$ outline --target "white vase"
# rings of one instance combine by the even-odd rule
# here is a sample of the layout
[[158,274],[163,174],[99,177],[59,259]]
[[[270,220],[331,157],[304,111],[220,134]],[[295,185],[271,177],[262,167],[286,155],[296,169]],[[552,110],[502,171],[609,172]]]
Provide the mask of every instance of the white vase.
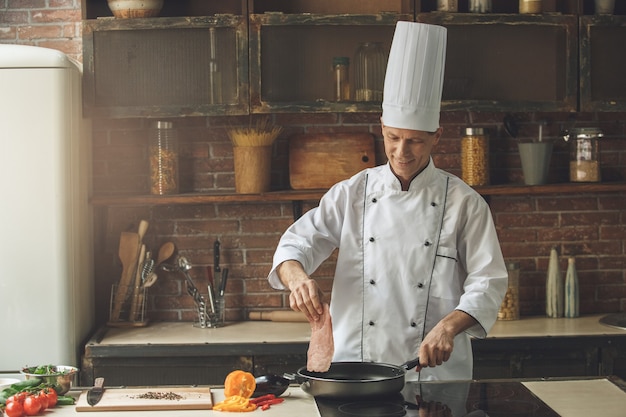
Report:
[[568,266],[566,274],[564,297],[564,317],[574,318],[579,316],[579,287],[578,276],[575,264],[575,258],[571,256],[568,260]]
[[559,264],[558,254],[555,247],[551,249],[546,282],[546,313],[547,317],[556,318],[564,316],[564,287]]
[[110,9],[116,18],[137,18],[154,17],[158,15],[163,6],[164,0],[107,0]]

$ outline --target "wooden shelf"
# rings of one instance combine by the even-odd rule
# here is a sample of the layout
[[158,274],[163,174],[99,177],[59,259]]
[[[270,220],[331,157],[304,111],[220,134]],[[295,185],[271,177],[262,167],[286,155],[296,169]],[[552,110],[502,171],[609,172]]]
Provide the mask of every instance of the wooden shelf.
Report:
[[[152,195],[134,195],[122,196],[118,195],[104,196],[96,196],[91,199],[91,204],[95,206],[171,205],[213,204],[218,203],[258,203],[308,201],[318,201],[327,190],[304,190],[298,191],[294,190],[276,191],[258,194],[198,193],[181,194],[160,196]],[[512,184],[475,187],[476,191],[485,196],[567,194],[609,192],[619,192],[626,191],[626,182],[613,182],[611,183],[570,183],[539,185],[526,185]]]

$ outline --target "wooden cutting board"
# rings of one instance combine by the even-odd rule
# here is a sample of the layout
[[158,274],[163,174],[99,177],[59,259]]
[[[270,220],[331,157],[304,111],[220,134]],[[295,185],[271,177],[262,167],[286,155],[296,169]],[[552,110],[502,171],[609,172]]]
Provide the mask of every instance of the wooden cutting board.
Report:
[[[101,399],[95,406],[90,406],[87,402],[87,391],[82,392],[76,404],[76,412],[113,411],[152,410],[208,410],[212,409],[212,400],[210,387],[167,387],[123,388],[109,388],[105,390]],[[148,393],[172,393],[181,396],[181,399],[145,399],[139,397]]]
[[289,143],[289,160],[290,182],[291,188],[295,190],[304,189],[319,189],[328,188],[334,184],[350,177],[363,169],[375,166],[374,136],[368,133],[338,133],[330,134],[322,133],[320,134],[299,134],[291,137]]

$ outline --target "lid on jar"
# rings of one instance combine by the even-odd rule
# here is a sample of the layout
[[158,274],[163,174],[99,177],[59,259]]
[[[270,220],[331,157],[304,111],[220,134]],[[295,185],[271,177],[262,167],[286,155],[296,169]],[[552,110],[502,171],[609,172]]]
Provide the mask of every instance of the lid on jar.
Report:
[[465,134],[470,136],[475,135],[484,135],[484,130],[483,128],[475,127],[469,127],[465,129]]
[[173,123],[170,121],[165,121],[159,120],[155,122],[154,123],[154,127],[157,129],[172,129],[173,127]]
[[603,137],[602,130],[596,127],[581,127],[579,128],[575,128],[571,129],[570,136],[574,137],[578,139],[594,138],[598,138]]
[[349,65],[349,58],[347,57],[333,57],[333,65]]

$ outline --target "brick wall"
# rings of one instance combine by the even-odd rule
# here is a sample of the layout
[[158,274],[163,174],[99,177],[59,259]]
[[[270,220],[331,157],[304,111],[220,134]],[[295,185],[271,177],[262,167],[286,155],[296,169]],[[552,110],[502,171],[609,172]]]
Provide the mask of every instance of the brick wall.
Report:
[[[163,242],[171,240],[195,266],[191,272],[198,285],[206,280],[206,267],[212,265],[212,244],[216,237],[222,242],[222,264],[231,270],[227,298],[227,319],[243,319],[249,310],[283,308],[288,304],[286,294],[270,290],[265,280],[275,246],[282,232],[292,222],[292,205],[288,203],[222,204],[197,205],[96,207],[96,241],[97,317],[100,322],[107,320],[110,289],[122,270],[116,255],[120,232],[135,227],[143,217],[152,223],[145,240],[151,250],[156,251]],[[541,315],[544,311],[544,282],[550,248],[556,245],[561,255],[561,268],[565,269],[567,256],[576,255],[581,287],[581,310],[583,314],[626,311],[626,193],[562,194],[538,196],[489,196],[505,258],[521,264],[521,315]],[[94,120],[94,194],[146,194],[148,189],[147,133],[145,120]],[[0,43],[21,43],[56,48],[81,61],[80,0],[0,0]],[[182,150],[182,186],[186,192],[234,191],[232,148],[223,129],[234,120],[221,118],[187,118],[178,121]],[[473,125],[487,127],[491,135],[492,183],[521,182],[522,176],[515,142],[502,131],[502,113],[449,112],[443,114],[444,137],[434,155],[437,166],[460,175],[460,137],[465,126]],[[377,114],[299,114],[275,116],[275,121],[286,128],[274,147],[272,184],[277,189],[288,188],[287,153],[289,135],[299,132],[369,131],[377,136],[378,163],[384,162]],[[605,179],[623,181],[626,177],[626,115],[621,113],[575,114],[580,124],[602,128],[607,137],[603,142],[602,165]],[[195,319],[192,300],[186,293],[181,276],[163,273],[149,292],[149,318],[190,321]],[[563,128],[570,126],[572,115],[556,113],[519,114],[522,138],[537,134],[537,121],[546,120],[545,137],[556,139]],[[560,140],[555,146],[549,182],[567,182],[567,148]],[[326,290],[330,288],[333,265],[333,258],[315,274]],[[305,202],[304,211],[316,203]]]
[[[615,193],[564,194],[535,196],[488,196],[506,260],[520,262],[521,304],[522,315],[540,315],[544,313],[546,269],[550,250],[555,245],[561,255],[561,268],[565,272],[568,256],[576,255],[581,287],[581,313],[586,314],[626,310],[626,207],[625,192]],[[119,232],[135,225],[140,218],[147,218],[153,225],[148,234],[148,244],[156,248],[169,239],[197,266],[191,271],[199,286],[206,284],[206,267],[212,265],[212,242],[218,237],[222,244],[222,264],[230,268],[226,315],[231,319],[242,319],[253,309],[285,308],[288,304],[286,295],[270,289],[265,280],[276,244],[282,232],[292,221],[291,203],[224,204],[140,207],[113,207],[100,210],[101,231],[98,252],[98,277],[102,293],[107,293],[109,286],[118,279],[120,267],[116,257]],[[94,128],[94,179],[96,192],[118,194],[148,193],[147,126],[142,119],[126,120],[98,120]],[[238,118],[189,118],[177,120],[183,166],[181,181],[183,192],[234,191],[232,147],[224,130]],[[436,149],[434,159],[439,167],[460,175],[460,140],[464,127],[470,125],[487,127],[491,137],[492,183],[499,184],[523,181],[516,142],[505,133],[502,126],[504,114],[449,112],[443,114],[444,137]],[[377,114],[290,114],[274,116],[275,122],[286,128],[274,145],[273,170],[273,188],[288,189],[288,137],[294,133],[309,132],[369,131],[377,137],[377,162],[384,162]],[[601,127],[607,136],[602,143],[603,175],[610,180],[626,179],[626,150],[624,114],[577,114],[577,120],[582,124]],[[195,318],[192,300],[186,293],[181,276],[165,274],[150,290],[149,313],[153,319],[191,320]],[[558,134],[572,122],[570,114],[516,114],[520,121],[522,137],[536,135],[539,120],[546,120],[545,138],[556,142],[549,178],[551,183],[568,182],[568,154],[566,145]],[[330,288],[334,262],[331,258],[316,274],[326,289]],[[106,308],[107,298],[100,299],[101,310]],[[305,210],[315,205],[313,201],[305,203]]]
[[60,50],[77,61],[82,62],[82,41],[81,0],[0,0],[0,43],[32,45]]

